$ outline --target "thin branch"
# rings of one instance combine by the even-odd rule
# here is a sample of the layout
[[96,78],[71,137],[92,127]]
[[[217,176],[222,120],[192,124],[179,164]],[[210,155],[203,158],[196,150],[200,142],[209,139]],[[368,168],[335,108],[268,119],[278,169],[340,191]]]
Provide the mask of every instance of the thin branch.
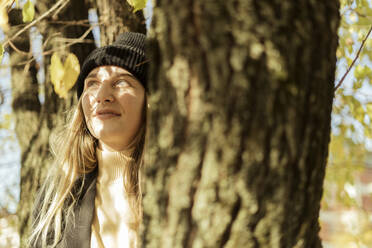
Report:
[[[80,38],[65,38],[61,37],[63,38],[55,38],[56,43],[57,42],[66,43],[74,43],[79,42],[77,43],[82,43]],[[93,43],[91,42],[94,40],[85,40],[88,41],[83,43]]]
[[11,4],[8,6],[7,13],[9,13],[10,12],[11,8],[13,5],[15,1],[16,0],[13,0]]
[[93,29],[93,28],[98,25],[92,25],[84,32],[83,36],[82,34],[79,38],[60,38],[61,41],[67,42],[71,42],[70,46],[71,45],[78,43],[82,43],[84,40]]
[[52,34],[48,36],[46,40],[43,42],[42,46],[42,50],[44,50],[48,43],[52,38],[57,36],[62,35],[61,32],[57,32],[57,33]]
[[[101,22],[90,25],[88,25],[89,27],[88,31],[87,31],[80,37],[71,39],[63,38],[61,33],[59,32],[53,34],[47,37],[47,38],[43,44],[42,46],[43,50],[44,50],[46,46],[51,39],[55,37],[61,36],[60,41],[67,42],[75,42],[72,44],[81,43],[91,43],[91,41],[83,41],[85,38],[93,28],[102,25],[106,24],[102,22]],[[86,20],[80,20],[83,22]],[[79,21],[75,22],[78,23]]]
[[349,67],[346,72],[341,79],[334,89],[335,92],[338,88],[339,88],[346,77],[348,73],[349,73],[352,68],[354,64],[358,58],[363,47],[366,41],[372,30],[372,26],[371,26],[367,34],[362,42],[362,43],[354,59]]
[[45,23],[52,24],[56,24],[70,26],[90,26],[89,21],[90,20],[84,19],[86,20],[72,21],[48,21]]
[[12,41],[20,35],[31,27],[35,25],[38,22],[49,15],[54,11],[59,8],[59,7],[61,4],[65,4],[65,2],[69,2],[69,0],[59,0],[54,6],[42,15],[40,16],[36,19],[27,25],[22,29],[19,31],[14,35],[3,43],[4,48],[10,41]]
[[56,19],[58,14],[60,13],[58,12],[61,12],[64,7],[69,3],[69,1],[65,1],[55,12],[52,17],[52,19]]
[[[89,21],[88,19],[82,19],[84,20],[72,21],[61,21],[55,20],[57,21],[47,20],[43,21],[48,24],[64,25],[67,26],[82,26],[87,27],[85,26],[90,26]],[[28,24],[23,23],[21,24],[19,24],[10,26],[10,29],[15,29],[23,27],[27,25]]]
[[[95,41],[91,40],[85,40],[86,37],[91,31],[94,27],[94,25],[93,25],[81,36],[79,38],[73,39],[74,41],[68,44],[63,45],[53,49],[46,51],[42,53],[43,56],[51,54],[56,51],[66,48],[78,43],[92,43]],[[12,66],[17,66],[26,65],[30,63],[36,59],[37,58],[33,57],[29,59],[29,60],[15,64],[11,65]]]
[[23,55],[27,55],[30,53],[23,51],[22,51],[15,46],[12,41],[9,40],[8,42],[11,47],[18,53],[22,54]]

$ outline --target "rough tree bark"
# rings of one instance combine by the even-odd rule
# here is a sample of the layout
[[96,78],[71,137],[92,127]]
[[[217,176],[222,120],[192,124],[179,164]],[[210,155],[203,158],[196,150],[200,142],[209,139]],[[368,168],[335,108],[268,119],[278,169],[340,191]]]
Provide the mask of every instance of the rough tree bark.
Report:
[[111,1],[103,0],[96,0],[95,2],[101,22],[108,24],[100,26],[100,34],[101,32],[100,40],[101,46],[105,45],[110,44],[115,41],[116,35],[128,31],[134,31],[146,34],[146,26],[143,11],[138,11],[134,14],[129,14],[133,8],[126,1],[120,0]]
[[[11,82],[12,88],[12,103],[13,115],[15,119],[15,131],[22,154],[21,163],[25,165],[26,153],[27,155],[35,138],[35,134],[38,130],[39,116],[42,107],[38,98],[38,90],[37,71],[38,65],[33,61],[25,66],[23,62],[31,58],[30,54],[24,54],[9,48],[10,57],[10,61],[12,65],[12,78]],[[38,177],[39,173],[38,167],[35,171],[35,176],[26,166],[26,169],[21,169],[21,190],[20,200],[17,211],[19,227],[19,233],[23,236],[28,229],[25,223],[29,222],[29,210],[24,208],[30,208],[31,201],[34,200],[34,193],[35,191],[33,179]],[[7,35],[10,37],[20,29],[18,25],[22,23],[22,9],[13,9],[9,14],[9,22],[12,27]],[[13,42],[17,49],[25,53],[29,53],[30,49],[30,42],[27,31],[17,38]]]
[[156,1],[150,35],[150,95],[149,132],[145,162],[146,185],[144,199],[144,220],[142,230],[143,247],[247,247],[256,248],[321,247],[318,219],[330,134],[330,126],[335,70],[339,4],[337,0],[323,1],[271,1],[267,0],[201,1],[194,0],[176,1]]
[[[25,242],[30,230],[30,213],[36,193],[47,173],[51,160],[49,138],[56,127],[60,127],[65,123],[66,113],[76,102],[76,93],[72,90],[69,94],[67,99],[62,99],[57,96],[50,81],[49,67],[51,53],[43,57],[46,71],[44,86],[45,98],[44,103],[40,103],[38,96],[38,85],[36,76],[38,65],[34,63],[24,71],[24,66],[12,67],[12,85],[13,107],[16,123],[16,132],[21,148],[21,189],[20,200],[18,208],[19,226],[21,241],[21,247],[25,247]],[[44,51],[57,50],[62,57],[69,52],[75,53],[81,64],[86,56],[94,49],[94,43],[79,43],[69,47],[61,48],[65,43],[57,38],[64,38],[75,39],[81,37],[88,28],[88,9],[92,6],[100,6],[95,1],[75,0],[69,2],[56,14],[50,16],[39,23],[37,27],[46,43]],[[117,21],[113,23],[103,22],[101,28],[105,31],[108,24],[112,29],[109,37],[105,32],[101,32],[101,40],[107,43],[120,32],[127,30],[145,32],[145,26],[142,11],[135,14],[130,12],[130,8],[123,9],[119,12],[110,13],[110,17]],[[52,7],[55,1],[37,0],[36,5],[37,14],[43,14]],[[16,46],[27,52],[29,51],[29,40],[26,32],[25,35],[17,40]],[[27,60],[25,56],[14,53],[12,64]],[[71,21],[79,21],[85,19],[85,25],[72,24]],[[115,0],[111,4],[118,5],[123,1]],[[90,33],[86,40],[94,40]],[[17,9],[18,23],[21,11]],[[122,20],[132,20],[129,26],[126,22]],[[14,33],[20,28],[12,28]]]

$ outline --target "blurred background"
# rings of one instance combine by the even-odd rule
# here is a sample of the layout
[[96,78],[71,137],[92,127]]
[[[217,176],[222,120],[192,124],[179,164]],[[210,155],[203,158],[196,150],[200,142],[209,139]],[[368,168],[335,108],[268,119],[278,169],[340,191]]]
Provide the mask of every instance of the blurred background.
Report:
[[[350,70],[335,94],[332,118],[332,136],[329,148],[329,155],[319,222],[321,226],[320,234],[324,248],[363,248],[372,247],[372,132],[371,128],[372,114],[372,36],[367,38],[372,26],[372,5],[371,0],[342,0],[340,10],[342,19],[339,29],[339,47],[337,53],[338,58],[335,85],[339,83],[351,66]],[[20,192],[20,148],[15,135],[15,128],[11,104],[12,100],[11,73],[13,69],[10,65],[9,54],[5,52],[0,68],[0,214],[0,247],[19,247],[19,237],[17,231],[18,220],[16,214]],[[33,54],[40,66],[37,77],[40,88],[45,81],[45,66],[42,57],[42,49],[43,37],[36,28],[31,28],[28,34],[32,41],[31,45]],[[89,9],[89,22],[92,27],[95,45],[100,46],[99,30],[96,24],[98,19],[95,9]],[[148,29],[151,19],[151,1],[148,2],[145,12],[146,25]],[[30,1],[21,1],[14,1],[13,8],[18,4],[21,8],[28,2],[34,3],[38,0]],[[7,39],[0,28],[0,43]],[[45,100],[41,89],[38,96],[41,103]],[[0,12],[0,25],[3,17]]]
[[372,117],[372,71],[371,67],[372,53],[372,37],[366,37],[371,30],[372,22],[372,16],[371,1],[363,0],[361,1],[341,1],[341,21],[339,29],[339,46],[337,52],[337,68],[335,85],[337,85],[355,60],[355,63],[340,87],[335,94],[332,116],[332,133],[322,202],[320,216],[321,231],[320,235],[325,248],[347,248],[363,248],[372,247],[372,133],[371,125]]

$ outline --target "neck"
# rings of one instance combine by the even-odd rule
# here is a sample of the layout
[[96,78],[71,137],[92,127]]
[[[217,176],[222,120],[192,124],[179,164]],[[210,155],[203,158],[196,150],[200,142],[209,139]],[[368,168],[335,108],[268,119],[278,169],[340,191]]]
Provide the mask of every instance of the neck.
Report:
[[106,152],[118,152],[122,153],[127,156],[130,156],[133,151],[133,148],[128,148],[128,146],[117,146],[108,144],[101,141],[99,141],[98,146],[99,149]]
[[111,150],[103,150],[98,147],[96,151],[98,162],[98,181],[105,184],[109,184],[119,180],[123,180],[124,175],[124,171],[127,170],[130,163],[133,159],[131,156],[132,150],[125,150],[120,152]]
[[109,151],[124,152],[128,150],[134,151],[133,150],[134,148],[133,147],[140,142],[141,138],[143,135],[145,131],[145,127],[143,125],[136,133],[136,135],[135,135],[129,139],[121,139],[121,141],[124,140],[126,140],[126,142],[119,142],[121,143],[115,142],[108,142],[106,139],[106,142],[99,140],[98,145],[99,148],[104,151]]

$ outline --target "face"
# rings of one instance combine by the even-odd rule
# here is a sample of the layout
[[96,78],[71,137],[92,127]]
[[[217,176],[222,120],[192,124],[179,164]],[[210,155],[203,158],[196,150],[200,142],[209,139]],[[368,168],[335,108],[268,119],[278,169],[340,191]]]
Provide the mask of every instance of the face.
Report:
[[82,106],[88,129],[93,136],[98,139],[101,147],[107,147],[117,151],[124,150],[134,138],[138,131],[142,123],[142,117],[145,95],[145,91],[142,85],[133,75],[123,68],[115,66],[102,66],[96,68],[89,73],[84,82],[84,90],[82,96]]

